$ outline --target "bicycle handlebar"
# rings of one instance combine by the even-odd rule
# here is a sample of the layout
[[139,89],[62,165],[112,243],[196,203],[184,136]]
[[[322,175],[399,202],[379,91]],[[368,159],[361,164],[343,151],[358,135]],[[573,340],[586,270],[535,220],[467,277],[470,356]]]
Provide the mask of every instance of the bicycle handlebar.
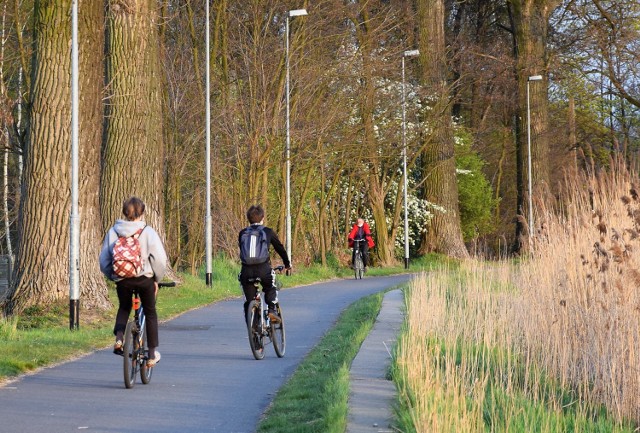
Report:
[[177,284],[173,281],[168,281],[170,282],[160,282],[158,283],[158,287],[175,287],[176,285]]

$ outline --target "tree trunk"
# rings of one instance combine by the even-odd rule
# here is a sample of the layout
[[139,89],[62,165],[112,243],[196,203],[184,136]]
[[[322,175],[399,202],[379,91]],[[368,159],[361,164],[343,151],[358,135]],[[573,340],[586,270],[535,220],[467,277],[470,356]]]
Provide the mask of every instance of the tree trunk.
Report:
[[[529,143],[526,117],[530,112],[531,126],[531,174],[533,199],[545,199],[550,190],[549,153],[549,138],[547,133],[548,113],[547,66],[547,41],[549,17],[558,0],[509,0],[509,8],[514,35],[514,54],[516,58],[516,76],[518,87],[519,114],[517,120],[517,163],[518,193],[516,213],[521,216],[516,224],[516,244],[513,249],[518,250],[522,247],[520,239],[525,231],[523,224],[525,214],[532,211],[527,208],[525,201],[528,194],[528,151]],[[529,76],[542,75],[542,81],[529,81]],[[529,90],[529,102],[527,98],[527,86]]]
[[111,304],[108,298],[108,290],[97,259],[99,255],[103,236],[99,202],[101,153],[104,122],[104,107],[102,102],[104,87],[104,64],[105,18],[104,5],[94,0],[80,0],[78,4],[79,84],[79,177],[79,204],[81,239],[80,246],[80,286],[82,307],[108,308]]
[[134,0],[127,2],[119,0],[109,0],[107,15],[108,40],[107,79],[109,96],[107,110],[107,121],[104,151],[101,203],[103,227],[105,231],[121,214],[122,202],[131,195],[139,196],[146,204],[146,222],[159,232],[160,236],[164,240],[164,210],[162,185],[165,173],[164,150],[162,123],[162,96],[159,55],[160,51],[157,22],[158,10],[154,0]]
[[425,199],[445,210],[435,212],[423,237],[419,252],[423,254],[430,252],[436,252],[455,257],[467,257],[468,253],[463,241],[458,204],[458,194],[454,153],[454,146],[448,90],[446,79],[447,66],[446,59],[446,48],[444,36],[444,21],[445,17],[444,2],[440,0],[429,2],[417,1],[419,36],[419,46],[427,48],[420,50],[421,80],[424,87],[436,97],[431,112],[432,116],[428,120],[431,133],[425,140],[429,139],[431,143],[423,153],[425,186]]
[[[70,16],[71,0],[59,0],[50,2],[36,2],[34,7],[35,39],[32,75],[31,112],[25,160],[23,191],[21,202],[15,275],[8,310],[17,314],[32,305],[45,305],[65,298],[69,291],[69,226],[70,204],[70,88],[69,84],[71,24]],[[91,44],[100,44],[101,22],[97,21],[101,13],[93,2],[87,1],[94,8],[83,10],[86,14],[80,25],[83,31],[83,46],[92,48],[79,51],[88,54],[80,59],[86,69],[80,90],[83,95],[81,108],[87,111],[86,117],[81,121],[83,149],[80,163],[86,168],[81,175],[81,220],[82,238],[89,241],[82,242],[80,254],[83,304],[100,307],[108,306],[106,286],[101,278],[97,264],[97,258],[101,237],[97,224],[99,217],[95,200],[99,175],[95,170],[99,156],[101,115],[100,106],[101,65],[102,53]]]

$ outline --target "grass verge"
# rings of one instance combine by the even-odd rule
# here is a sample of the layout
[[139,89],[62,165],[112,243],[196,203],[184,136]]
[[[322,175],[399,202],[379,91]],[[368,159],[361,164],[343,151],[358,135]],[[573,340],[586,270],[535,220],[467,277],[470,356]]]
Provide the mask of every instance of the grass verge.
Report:
[[316,432],[329,433],[345,432],[348,407],[349,385],[349,366],[372,327],[378,314],[384,294],[380,293],[358,300],[344,311],[335,325],[305,359],[288,382],[279,391],[257,430],[262,433],[308,433]]

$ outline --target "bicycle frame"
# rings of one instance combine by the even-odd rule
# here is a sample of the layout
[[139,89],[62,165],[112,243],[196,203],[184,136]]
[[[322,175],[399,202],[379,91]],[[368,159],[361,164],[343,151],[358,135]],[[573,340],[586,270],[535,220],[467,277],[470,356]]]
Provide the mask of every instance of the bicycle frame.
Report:
[[[136,336],[140,345],[141,341],[141,337],[143,334],[146,323],[146,318],[144,314],[144,310],[141,304],[139,296],[136,291],[134,294],[133,306],[134,312],[134,320],[136,328]],[[146,361],[146,354],[145,359]]]
[[[260,278],[256,278],[253,283],[256,288],[256,295],[253,300],[260,304],[260,325],[263,336],[269,336],[268,332],[270,324],[270,320],[268,314],[268,310],[264,296],[262,290],[260,290]],[[274,286],[278,287],[275,272],[277,270],[281,270],[282,267],[275,267],[272,271],[273,282]]]
[[[278,357],[283,357],[285,352],[285,338],[281,307],[276,298],[276,309],[280,320],[271,322],[264,294],[260,289],[261,281],[258,277],[250,281],[256,288],[256,295],[249,300],[246,316],[247,326],[250,345],[254,357],[259,360],[264,358],[264,348],[265,344],[272,343]],[[274,281],[273,283],[277,290],[279,286],[275,273],[277,271],[282,271],[283,265],[272,269]]]
[[354,252],[353,259],[353,268],[355,272],[355,279],[362,279],[364,272],[364,258],[361,246],[360,245],[361,242],[366,242],[366,239],[353,239],[353,248]]
[[[135,385],[136,375],[140,372],[140,378],[143,384],[148,384],[151,379],[153,368],[147,366],[148,357],[149,355],[146,338],[146,317],[137,288],[133,292],[133,308],[134,312],[133,319],[127,322],[124,334],[124,344],[123,348],[124,360],[124,380],[126,388],[131,388]],[[175,286],[175,282],[168,282],[164,283],[158,283],[158,287],[171,287]]]
[[148,358],[148,350],[146,346],[145,335],[146,318],[144,312],[138,292],[134,289],[133,298],[134,319],[128,322],[124,334],[124,380],[126,388],[132,388],[135,384],[136,375],[139,373],[143,384],[148,384],[151,378],[152,369],[146,367],[146,363]]
[[360,243],[362,242],[366,242],[366,239],[355,239],[353,240],[354,246],[353,248],[356,250],[356,253],[362,254],[362,250],[360,247]]

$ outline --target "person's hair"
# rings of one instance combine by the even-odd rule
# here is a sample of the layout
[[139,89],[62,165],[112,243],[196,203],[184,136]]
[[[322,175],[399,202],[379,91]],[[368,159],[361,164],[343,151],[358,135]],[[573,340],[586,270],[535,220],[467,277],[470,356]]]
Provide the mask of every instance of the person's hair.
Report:
[[265,212],[264,212],[263,208],[259,205],[252,205],[247,211],[247,218],[250,224],[253,224],[258,223],[264,219]]
[[138,197],[132,196],[124,201],[123,204],[122,212],[126,219],[131,221],[136,219],[143,215],[145,211],[145,205],[143,201]]

